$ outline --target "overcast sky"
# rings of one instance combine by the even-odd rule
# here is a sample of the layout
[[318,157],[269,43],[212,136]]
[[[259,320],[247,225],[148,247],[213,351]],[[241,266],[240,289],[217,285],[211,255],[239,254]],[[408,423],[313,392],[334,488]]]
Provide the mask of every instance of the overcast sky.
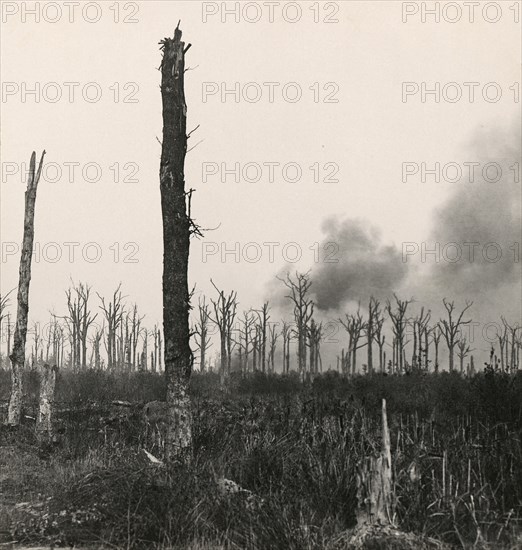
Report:
[[[411,2],[380,1],[350,2],[249,3],[248,11],[224,17],[221,2],[135,2],[94,2],[82,15],[83,1],[69,22],[69,8],[60,4],[61,17],[55,3],[39,2],[39,22],[22,8],[33,9],[35,2],[2,2],[1,73],[2,80],[1,293],[17,286],[20,241],[22,237],[25,179],[20,172],[33,150],[46,149],[47,180],[62,172],[58,183],[41,179],[36,206],[35,238],[41,255],[34,258],[30,298],[30,319],[46,321],[50,309],[63,314],[69,279],[86,281],[105,296],[122,280],[124,293],[146,313],[149,325],[161,320],[162,236],[158,170],[162,127],[158,41],[171,34],[180,19],[184,40],[193,44],[187,55],[186,93],[189,129],[199,126],[190,139],[186,167],[187,187],[195,188],[191,212],[201,227],[214,229],[192,243],[190,278],[199,291],[211,294],[210,276],[224,290],[237,289],[242,308],[256,307],[269,296],[274,275],[284,270],[299,248],[302,261],[289,267],[327,269],[315,263],[316,244],[328,239],[328,219],[381,232],[374,255],[385,249],[403,251],[403,243],[433,243],[439,235],[452,242],[452,233],[440,230],[460,215],[451,201],[464,185],[472,196],[470,209],[498,222],[498,230],[479,232],[476,242],[500,242],[505,259],[510,256],[509,276],[500,288],[495,288],[495,320],[502,312],[520,320],[520,264],[509,247],[520,233],[520,182],[513,167],[520,159],[521,26],[511,2],[500,2],[501,12],[478,5],[472,23],[466,9],[458,22],[455,2],[442,13],[438,24]],[[504,172],[499,182],[467,181],[421,181],[420,165],[478,162],[477,175],[489,159],[497,159]],[[399,276],[395,290],[438,301],[441,277],[420,264],[423,274]],[[467,298],[491,308],[487,282],[498,279],[488,263],[488,279],[466,291],[466,272],[455,273],[459,302]],[[229,253],[222,262],[222,248],[234,249],[236,241],[253,262]],[[440,83],[439,102],[431,95],[421,98],[422,82],[430,89]],[[402,181],[405,162],[418,164],[419,172]],[[342,244],[335,252],[342,265],[350,261]],[[240,182],[221,168],[233,169],[240,162]],[[74,181],[68,182],[68,163],[76,163]],[[238,84],[241,95],[220,94]],[[265,242],[275,242],[273,262]],[[23,93],[38,85],[37,95]],[[302,173],[299,181],[292,182],[298,168]],[[355,296],[341,294],[348,304]],[[445,218],[440,209],[453,213]]]

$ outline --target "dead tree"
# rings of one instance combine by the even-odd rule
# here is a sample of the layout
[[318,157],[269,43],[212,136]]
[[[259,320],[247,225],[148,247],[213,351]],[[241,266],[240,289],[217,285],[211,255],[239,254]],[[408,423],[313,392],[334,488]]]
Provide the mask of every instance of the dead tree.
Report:
[[465,337],[458,339],[456,346],[457,346],[457,355],[459,359],[460,367],[460,373],[464,375],[464,360],[470,353],[472,351]]
[[117,331],[121,328],[124,311],[123,304],[123,297],[121,293],[121,282],[114,292],[111,301],[106,303],[105,299],[98,294],[101,301],[100,307],[104,314],[107,325],[106,343],[107,359],[108,357],[107,368],[110,370],[114,370],[117,365],[117,350],[116,346],[117,340]]
[[0,323],[3,323],[2,322],[5,317],[5,313],[4,313],[9,305],[9,295],[11,294],[12,290],[11,291],[4,295],[2,296],[0,293]]
[[204,296],[202,300],[200,297],[198,304],[198,321],[193,332],[197,335],[196,342],[196,348],[199,352],[200,356],[200,372],[204,372],[206,364],[206,353],[210,346],[211,346],[209,334],[208,334],[210,318],[210,309]]
[[430,339],[430,335],[434,328],[429,326],[429,319],[424,326],[423,333],[420,335],[424,337],[424,368],[427,373],[429,370],[429,366],[430,358],[429,360]]
[[297,349],[298,367],[301,380],[305,378],[307,369],[306,364],[307,335],[310,322],[313,316],[314,306],[313,300],[309,296],[310,288],[312,284],[310,272],[302,273],[297,272],[294,279],[288,273],[285,279],[277,277],[287,288],[291,292],[286,297],[292,301],[294,307],[295,331],[297,339]]
[[100,351],[101,343],[104,333],[104,324],[102,327],[98,327],[95,332],[91,339],[92,349],[92,353],[91,366],[92,364],[97,371],[101,368],[101,356]]
[[253,360],[252,364],[253,368],[253,372],[257,372],[257,363],[259,352],[260,328],[258,324],[254,322],[253,330],[252,343],[252,350]]
[[66,291],[67,303],[69,314],[68,319],[71,324],[72,330],[72,342],[73,364],[76,369],[81,367],[84,371],[87,366],[87,349],[88,333],[90,328],[97,316],[97,313],[93,316],[89,309],[89,302],[91,287],[80,282],[79,284],[70,288]]
[[312,318],[310,325],[308,337],[309,346],[310,350],[309,354],[310,358],[309,361],[310,367],[309,372],[311,379],[319,373],[321,364],[320,345],[323,337],[322,330],[322,323],[318,324]]
[[263,373],[266,373],[266,365],[267,363],[266,358],[267,338],[268,322],[270,318],[269,314],[269,306],[268,302],[265,302],[260,310],[254,310],[258,317],[259,321],[260,333],[259,332],[260,339],[259,343],[260,361],[261,369]]
[[359,306],[355,314],[345,314],[345,319],[340,318],[339,321],[349,335],[348,350],[344,358],[344,363],[343,373],[355,375],[356,371],[356,366],[357,350],[365,346],[368,342],[358,343],[366,329],[366,324],[363,319]]
[[47,363],[49,362],[49,358],[50,350],[52,342],[52,328],[53,318],[51,314],[51,318],[48,327],[47,337],[45,338],[46,344],[46,351],[45,362]]
[[402,373],[404,369],[404,351],[406,344],[405,335],[408,319],[406,315],[408,306],[412,300],[400,300],[396,294],[394,294],[395,302],[395,311],[388,299],[387,304],[387,311],[392,323],[392,327],[396,346],[395,353],[396,357],[395,364],[398,368],[399,372]]
[[438,325],[435,325],[432,329],[431,333],[435,351],[434,366],[434,371],[437,373],[439,370],[439,347],[440,341],[442,334],[440,329]]
[[508,346],[507,341],[509,337],[508,334],[507,327],[504,323],[503,325],[497,332],[497,337],[499,346],[500,362],[501,369],[504,373],[505,369],[505,350]]
[[238,301],[234,298],[230,312],[227,318],[227,328],[226,326],[227,339],[226,343],[227,349],[227,376],[229,377],[231,373],[231,369],[232,353],[237,344],[237,340],[233,337],[234,329],[234,323],[236,315]]
[[40,348],[40,344],[42,339],[40,327],[40,323],[34,322],[32,331],[33,335],[33,343],[34,345],[32,353],[32,366],[33,370],[36,366],[38,361],[38,355]]
[[53,433],[53,429],[54,395],[56,379],[56,373],[57,369],[56,365],[51,367],[47,362],[42,367],[40,383],[39,408],[36,427],[40,442],[47,442],[51,440]]
[[214,317],[209,318],[217,326],[220,336],[220,380],[223,385],[231,372],[229,372],[231,361],[230,354],[232,346],[232,329],[236,314],[237,304],[237,292],[231,291],[227,296],[223,291],[219,290],[212,280],[210,281],[218,293],[218,300],[211,300],[214,311]]
[[278,323],[270,323],[268,330],[268,345],[269,349],[268,364],[268,372],[273,373],[275,372],[275,355],[277,343],[280,334],[277,330]]
[[426,356],[428,347],[426,333],[431,316],[431,311],[425,312],[424,307],[422,307],[420,313],[415,317],[410,320],[412,328],[413,334],[412,366],[414,369],[422,367],[423,361],[427,369]]
[[34,151],[31,156],[29,174],[25,199],[25,206],[23,240],[19,272],[19,279],[17,299],[17,314],[12,353],[10,354],[11,366],[11,391],[8,412],[8,424],[12,426],[19,426],[21,416],[23,387],[22,376],[25,360],[25,351],[29,304],[29,290],[31,275],[31,264],[34,235],[34,219],[37,188],[41,174],[45,152],[43,150],[37,171],[35,171],[36,155]]
[[520,325],[516,323],[512,325],[508,323],[504,317],[501,317],[502,324],[505,328],[506,338],[506,364],[510,369],[514,373],[518,368],[517,349],[519,346],[519,340],[518,333],[521,329]]
[[293,332],[290,324],[284,321],[282,323],[282,330],[281,332],[283,340],[283,348],[282,352],[283,356],[283,374],[289,374],[290,370],[290,340],[291,342]]
[[473,302],[466,301],[466,305],[456,319],[454,318],[455,309],[455,305],[453,301],[449,303],[444,297],[443,303],[448,315],[448,319],[442,319],[438,322],[440,328],[448,349],[449,359],[449,370],[451,373],[454,369],[454,350],[457,342],[461,327],[470,323],[471,319],[464,321],[463,317],[466,311],[472,306]]
[[136,371],[138,359],[137,351],[138,343],[142,330],[141,324],[144,317],[139,315],[137,306],[135,303],[132,310],[132,315],[127,314],[127,319],[130,326],[128,337],[125,338],[126,342],[127,353],[130,353],[130,364],[133,371]]
[[68,310],[69,314],[67,320],[70,329],[71,349],[71,356],[72,366],[75,370],[79,368],[81,360],[81,341],[79,335],[81,324],[80,318],[81,314],[80,309],[80,305],[77,296],[73,294],[72,289],[69,288],[66,292]]
[[384,348],[386,341],[386,336],[383,332],[385,318],[379,308],[374,312],[374,323],[373,340],[377,343],[379,351],[379,371],[384,374],[385,370],[385,362],[386,364]]
[[252,332],[254,328],[255,319],[251,311],[244,311],[243,316],[240,322],[239,335],[239,347],[240,369],[243,374],[246,374],[250,369],[249,357],[252,352],[252,341],[253,339]]
[[[5,314],[6,309],[9,305],[9,295],[11,294],[12,290],[3,296],[0,293],[0,327],[3,327],[3,319],[7,317],[7,349],[6,358],[8,363],[7,358],[9,354],[10,344],[10,334],[11,329],[10,324],[10,317],[9,313]],[[1,333],[3,335],[3,328]]]
[[375,339],[375,334],[376,326],[378,322],[377,320],[380,312],[379,309],[380,303],[372,296],[370,299],[368,309],[368,320],[366,324],[367,352],[367,365],[369,375],[373,372],[373,342]]
[[59,321],[57,316],[53,313],[51,316],[51,322],[49,330],[49,336],[48,341],[51,342],[51,356],[46,358],[46,362],[50,362],[58,368],[62,367],[63,356],[64,334],[63,328]]
[[153,372],[159,372],[161,366],[159,361],[161,356],[161,334],[156,324],[153,329],[154,347],[153,355],[152,364],[152,368]]
[[188,286],[188,265],[191,233],[193,229],[186,197],[184,169],[187,148],[186,105],[184,88],[185,54],[189,47],[181,40],[182,34],[178,24],[173,37],[161,40],[163,55],[161,63],[161,82],[163,133],[160,167],[160,183],[163,229],[163,315],[167,416],[167,429],[165,447],[165,458],[169,462],[189,457],[192,446],[192,419],[188,389],[193,363],[193,356],[190,346],[190,329],[189,322],[190,296]]
[[143,345],[142,349],[140,362],[139,366],[139,370],[145,372],[148,370],[148,332],[145,327],[142,331]]
[[80,282],[79,289],[79,295],[82,307],[81,314],[81,328],[80,335],[82,358],[81,367],[85,370],[87,366],[87,346],[88,332],[95,319],[97,318],[97,313],[93,316],[89,309],[89,303],[90,292],[91,288],[87,284],[83,285]]
[[131,333],[130,328],[130,317],[128,312],[123,316],[125,312],[122,309],[122,319],[120,327],[120,333],[117,337],[118,344],[117,363],[120,367],[123,367],[126,372],[130,372],[132,369]]

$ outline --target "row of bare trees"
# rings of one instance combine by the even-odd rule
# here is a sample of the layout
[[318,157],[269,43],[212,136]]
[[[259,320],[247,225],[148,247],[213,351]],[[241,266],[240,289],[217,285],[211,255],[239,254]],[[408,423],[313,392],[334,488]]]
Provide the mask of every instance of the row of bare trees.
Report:
[[[88,367],[97,369],[106,368],[112,371],[161,370],[162,334],[156,324],[151,331],[143,325],[144,316],[140,314],[136,304],[129,306],[125,305],[120,284],[108,300],[98,294],[99,303],[99,311],[94,313],[92,309],[91,286],[81,282],[71,286],[66,292],[67,314],[62,316],[51,313],[50,320],[43,331],[40,323],[33,323],[30,332],[33,341],[28,359],[31,365],[50,363],[60,368],[67,367],[72,370],[84,370]],[[11,327],[9,313],[5,313],[9,304],[8,295],[2,298],[2,320],[7,319],[3,326],[6,334],[7,350],[11,347]],[[103,321],[95,322],[100,316]],[[104,354],[101,346],[105,348]]]
[[[309,272],[279,278],[289,292],[286,296],[293,308],[293,321],[271,322],[269,302],[265,302],[260,309],[250,309],[236,322],[238,304],[236,292],[226,293],[215,286],[218,296],[208,304],[204,297],[199,303],[199,317],[193,332],[197,335],[197,349],[200,355],[200,370],[208,369],[206,358],[211,344],[212,325],[218,329],[221,344],[219,371],[223,382],[231,373],[232,353],[236,349],[236,370],[242,373],[257,371],[268,373],[276,371],[276,355],[279,359],[284,374],[290,371],[290,344],[295,340],[297,369],[302,379],[307,379],[322,371],[321,344],[324,338],[323,325],[314,319],[314,305],[311,295],[312,280]],[[337,369],[345,374],[355,374],[358,370],[358,350],[366,347],[366,360],[362,369],[369,373],[377,372],[402,373],[413,370],[430,370],[430,364],[436,373],[440,366],[440,345],[442,340],[447,350],[447,363],[450,371],[456,370],[455,362],[458,357],[460,373],[474,368],[473,350],[463,328],[472,322],[465,316],[473,304],[468,302],[459,310],[453,301],[442,299],[446,316],[432,323],[432,312],[423,307],[415,315],[410,312],[413,299],[402,299],[394,293],[393,300],[387,300],[384,305],[374,297],[370,298],[365,317],[360,307],[337,320],[347,333],[346,344],[337,360]],[[503,370],[517,370],[520,364],[521,331],[519,324],[510,324],[502,317],[502,330],[498,333],[499,355],[489,362]],[[277,355],[277,342],[281,338],[282,348]],[[411,359],[405,352],[411,345]],[[390,354],[387,361],[387,350]]]
[[313,318],[313,302],[309,296],[311,281],[309,273],[301,274],[297,273],[295,277],[288,275],[286,279],[280,279],[290,291],[288,297],[292,302],[294,310],[294,323],[271,321],[271,310],[269,302],[264,302],[260,308],[244,311],[241,318],[237,317],[238,301],[236,292],[232,291],[228,293],[220,289],[211,281],[217,293],[217,299],[210,299],[210,305],[204,297],[198,301],[197,320],[192,332],[195,337],[196,349],[199,354],[200,370],[207,369],[207,354],[212,344],[211,340],[212,328],[216,328],[220,343],[219,364],[220,377],[223,383],[230,376],[234,350],[237,369],[244,374],[256,371],[271,373],[276,372],[277,343],[282,338],[282,369],[284,374],[290,372],[290,344],[293,339],[297,341],[297,362],[299,373],[304,377],[309,373],[318,373],[322,368],[320,346],[323,335],[322,323],[317,323]]
[[[314,318],[314,303],[310,296],[312,281],[309,273],[297,273],[280,279],[288,291],[286,297],[293,308],[293,320],[273,321],[270,303],[265,301],[259,309],[249,309],[238,315],[239,302],[235,291],[225,292],[212,283],[216,291],[216,298],[200,297],[195,313],[195,323],[192,329],[193,346],[201,371],[211,370],[210,352],[216,335],[219,346],[217,369],[224,384],[234,369],[243,374],[258,371],[268,373],[278,372],[289,373],[291,369],[292,349],[295,345],[296,369],[304,380],[323,371],[321,347],[325,334],[323,324]],[[365,372],[403,373],[409,370],[439,370],[441,341],[446,346],[449,371],[474,369],[473,350],[463,328],[472,322],[465,316],[473,304],[469,301],[459,311],[453,301],[443,300],[446,316],[433,323],[431,311],[422,307],[416,315],[410,312],[413,300],[404,300],[395,295],[383,305],[371,296],[364,315],[361,307],[337,320],[346,333],[346,344],[337,360],[337,369],[344,374],[356,374],[360,362]],[[33,339],[28,360],[33,364],[49,363],[74,370],[106,368],[115,372],[146,370],[161,371],[162,336],[157,324],[149,331],[143,324],[144,316],[140,314],[136,304],[127,305],[119,285],[109,299],[98,294],[99,312],[92,312],[91,287],[84,283],[73,284],[66,292],[68,314],[60,317],[53,313],[44,335],[39,324],[35,323],[30,331]],[[516,370],[520,364],[521,331],[519,325],[510,323],[502,316],[501,330],[497,330],[498,354],[493,346],[489,363],[502,370]],[[1,316],[9,350],[11,343],[11,330],[7,308],[9,302],[7,294],[1,301]],[[361,360],[359,350],[366,348],[365,358]],[[406,351],[411,347],[411,357]]]

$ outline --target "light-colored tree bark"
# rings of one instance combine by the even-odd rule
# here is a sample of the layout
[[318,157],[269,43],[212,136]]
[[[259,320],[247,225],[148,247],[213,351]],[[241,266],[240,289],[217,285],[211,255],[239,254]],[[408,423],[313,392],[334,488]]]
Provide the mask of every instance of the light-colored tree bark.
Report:
[[42,367],[40,383],[39,408],[36,427],[40,442],[46,442],[52,439],[53,433],[54,394],[55,388],[57,367],[45,363]]
[[8,412],[8,424],[12,426],[19,425],[21,417],[23,386],[22,378],[25,361],[25,351],[29,305],[29,289],[31,277],[31,264],[34,236],[34,221],[37,187],[40,179],[45,151],[42,152],[37,172],[35,167],[36,161],[36,155],[34,151],[31,156],[29,174],[25,198],[25,207],[23,241],[19,273],[19,279],[17,299],[17,315],[12,354],[10,354],[11,366],[11,391]]
[[358,506],[356,515],[358,528],[368,525],[392,525],[395,517],[392,484],[392,466],[390,436],[387,418],[386,400],[382,399],[382,444],[381,451],[378,456],[367,457],[362,464],[357,474],[357,492]]

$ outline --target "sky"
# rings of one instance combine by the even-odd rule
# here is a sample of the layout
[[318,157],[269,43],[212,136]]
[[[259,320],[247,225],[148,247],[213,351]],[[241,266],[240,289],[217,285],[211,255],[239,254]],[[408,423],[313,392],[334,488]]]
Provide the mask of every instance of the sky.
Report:
[[[478,3],[472,14],[460,3],[374,1],[318,2],[95,2],[2,2],[1,63],[1,294],[17,286],[27,167],[31,152],[46,150],[44,176],[39,183],[35,223],[35,244],[30,296],[30,320],[46,322],[50,311],[65,314],[65,290],[72,280],[85,282],[107,297],[120,282],[129,302],[136,302],[150,326],[161,320],[162,235],[158,169],[162,127],[158,41],[172,34],[179,20],[185,42],[193,44],[187,55],[186,93],[189,129],[198,128],[190,137],[185,173],[187,187],[193,188],[192,215],[206,232],[191,244],[190,279],[198,295],[215,293],[210,278],[223,290],[237,290],[241,309],[256,307],[269,298],[282,316],[286,310],[274,275],[312,268],[319,314],[334,319],[373,292],[384,298],[395,290],[438,311],[445,295],[461,304],[474,300],[474,316],[483,324],[505,315],[515,322],[521,319],[520,222],[520,130],[521,34],[519,2]],[[478,242],[479,260],[453,262],[447,242]],[[420,253],[438,243],[442,246],[439,261]],[[484,247],[492,242],[485,255],[502,249],[502,261],[484,260]],[[424,9],[439,9],[438,21]],[[325,251],[339,262],[325,263]],[[475,166],[474,183],[466,171]],[[440,182],[432,173],[439,163]]]

